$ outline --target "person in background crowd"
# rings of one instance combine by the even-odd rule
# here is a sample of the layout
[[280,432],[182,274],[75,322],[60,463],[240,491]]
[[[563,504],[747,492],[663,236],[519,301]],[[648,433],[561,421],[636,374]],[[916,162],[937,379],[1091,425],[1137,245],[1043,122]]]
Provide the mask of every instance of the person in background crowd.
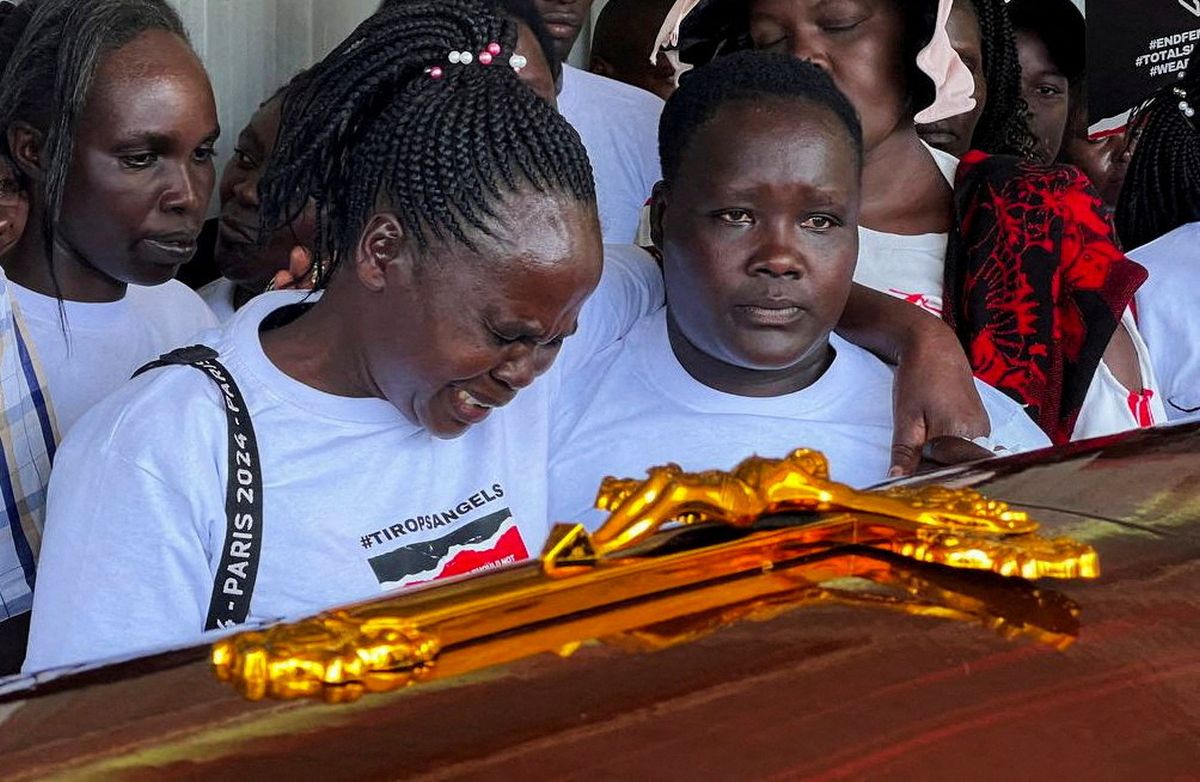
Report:
[[1196,419],[1200,414],[1200,306],[1195,282],[1200,265],[1200,78],[1200,68],[1192,67],[1180,81],[1164,87],[1133,115],[1129,127],[1137,139],[1116,212],[1117,229],[1132,258],[1148,269],[1150,277],[1137,294],[1139,324],[1146,339],[1159,380],[1169,420]]
[[[30,351],[27,339],[28,329],[11,295],[11,284],[0,268],[0,456],[0,494],[3,513],[0,517],[0,676],[17,672],[23,658],[45,510],[45,492],[58,440],[57,423],[49,401],[44,369]],[[28,211],[28,200],[16,170],[7,159],[0,155],[0,260],[24,234]],[[0,5],[0,60],[8,57],[29,18],[24,11],[11,20],[17,6],[4,1]]]
[[[282,104],[289,85],[261,105],[239,135],[233,158],[226,164],[219,188],[222,208],[219,233],[211,248],[214,261],[222,276],[201,288],[199,293],[224,323],[247,301],[267,289],[310,288],[319,274],[319,262],[314,264],[311,252],[313,233],[311,204],[263,243],[260,239],[258,181],[270,160],[278,133]],[[497,7],[518,24],[517,54],[526,58],[527,64],[520,73],[521,80],[551,105],[556,105],[556,83],[562,67],[554,55],[553,42],[531,0],[497,0]],[[303,80],[303,73],[293,81]]]
[[657,122],[662,108],[662,100],[644,90],[567,65],[566,60],[591,9],[592,0],[536,0],[536,5],[556,44],[558,54],[563,63],[558,109],[580,135],[587,150],[594,172],[603,237],[606,243],[628,244],[635,242],[643,208],[660,174],[656,145]]
[[0,259],[17,243],[23,234],[28,214],[28,201],[15,171],[6,160],[0,159]]
[[1018,28],[1019,51],[1024,72],[1025,96],[1032,110],[1046,154],[1056,149],[1052,158],[1077,167],[1083,171],[1098,191],[1108,212],[1114,212],[1128,161],[1127,140],[1125,132],[1113,132],[1096,139],[1089,138],[1087,117],[1086,46],[1086,24],[1083,16],[1072,0],[1013,0],[1008,10]]
[[0,16],[0,158],[18,177],[19,210],[28,209],[28,223],[4,258],[4,289],[0,298],[0,377],[3,390],[5,471],[12,497],[5,497],[7,531],[0,540],[0,587],[5,621],[0,640],[0,667],[11,669],[23,655],[25,626],[21,617],[30,608],[40,547],[46,481],[59,434],[65,434],[83,412],[122,383],[138,366],[214,322],[211,312],[194,293],[169,279],[189,256],[207,205],[213,178],[211,155],[217,132],[216,110],[205,72],[188,45],[180,20],[165,2],[151,0],[30,0]]
[[1107,215],[1115,213],[1130,159],[1131,149],[1127,133],[1122,129],[1111,131],[1097,138],[1090,138],[1087,116],[1087,83],[1082,79],[1078,86],[1072,88],[1068,120],[1059,159],[1063,163],[1075,166],[1081,170],[1093,184],[1101,198]]
[[290,84],[262,104],[239,134],[233,157],[224,167],[219,188],[221,206],[220,227],[214,250],[214,259],[222,276],[200,289],[199,293],[221,322],[229,320],[240,307],[275,283],[277,273],[286,272],[291,286],[301,285],[319,272],[310,251],[314,243],[311,205],[307,205],[293,219],[262,241],[260,237],[258,182],[271,157],[279,131],[282,103]]
[[[503,15],[514,21],[518,27],[517,54],[524,58],[526,64],[519,73],[520,79],[537,94],[557,109],[557,93],[562,74],[562,62],[557,53],[556,42],[543,20],[534,0],[495,0],[496,9]],[[397,0],[384,0],[391,3]]]
[[1015,31],[1022,74],[1023,95],[1030,111],[1030,126],[1038,141],[1038,157],[1043,162],[1052,162],[1059,158],[1069,117],[1072,87],[1079,84],[1085,73],[1084,46],[1086,36],[1083,16],[1070,0],[1012,0],[1007,9]]
[[[678,463],[686,470],[729,469],[752,454],[781,457],[800,445],[820,450],[829,461],[832,479],[862,487],[882,481],[888,472],[892,427],[892,370],[871,354],[831,334],[847,301],[857,256],[862,136],[855,110],[819,67],[781,54],[738,52],[692,71],[666,104],[659,133],[664,175],[652,201],[653,235],[663,258],[668,306],[642,320],[627,337],[566,380],[568,392],[587,402],[555,422],[551,486],[551,518],[601,522],[604,516],[590,507],[604,476],[637,476],[650,464]],[[1049,445],[1048,439],[1014,401],[979,383],[992,423],[992,441],[1017,450]]]
[[213,149],[219,130],[214,100],[204,68],[190,47],[179,18],[164,0],[29,0],[5,20],[6,26],[23,16],[27,27],[9,52],[0,94],[0,152],[18,171],[30,202],[26,232],[3,260],[11,291],[29,327],[29,339],[45,370],[61,434],[65,435],[84,412],[128,379],[139,366],[215,323],[212,313],[194,292],[172,279],[180,265],[192,258],[212,190],[214,177]]
[[1037,142],[1027,124],[1028,109],[1022,96],[1021,70],[1013,32],[1003,0],[957,0],[951,10],[946,29],[952,45],[973,77],[975,107],[959,115],[935,122],[918,124],[918,133],[926,143],[960,159],[970,148],[993,154],[1009,154],[1031,159],[1036,153]]
[[[950,13],[949,0],[853,0],[833,6],[796,0],[750,0],[748,15],[740,0],[706,0],[683,16],[691,0],[681,0],[669,18],[680,22],[672,37],[683,43],[682,61],[697,64],[745,46],[789,53],[825,67],[862,116],[865,146],[860,251],[856,281],[941,315],[956,331],[976,376],[1019,401],[1055,443],[1150,425],[1164,418],[1147,355],[1128,307],[1145,271],[1122,256],[1094,191],[1080,173],[1067,167],[1044,169],[1017,158],[972,152],[961,161],[921,143],[913,119],[932,121],[969,110],[970,76],[935,26]],[[1006,231],[1016,223],[1028,238],[1022,241]],[[883,318],[894,302],[874,305]]]
[[[547,374],[568,337],[587,356],[618,339],[649,307],[648,296],[620,305],[628,286],[602,256],[591,169],[577,133],[514,74],[518,26],[486,0],[411,0],[386,4],[311,70],[301,91],[286,96],[273,158],[259,186],[264,227],[283,225],[311,198],[315,206],[317,257],[328,259],[315,286],[324,293],[275,292],[256,297],[194,351],[222,363],[221,375],[241,389],[238,408],[253,428],[261,507],[239,505],[261,537],[244,540],[245,514],[236,514],[226,451],[251,448],[227,420],[225,394],[209,376],[189,366],[168,366],[143,373],[84,417],[59,450],[49,495],[47,530],[25,669],[29,671],[197,639],[206,628],[308,613],[415,584],[517,562],[539,550],[549,530],[546,507],[550,422],[566,366]],[[226,612],[233,578],[242,614]],[[643,262],[632,276],[658,277],[658,267]],[[230,551],[241,569],[221,565]]]
[[0,458],[0,642],[0,676],[16,673],[22,663],[29,626],[29,614],[43,527],[47,486],[58,440],[55,418],[49,403],[44,371],[29,350],[24,322],[10,295],[10,283],[0,269]]
[[563,63],[567,61],[583,27],[586,23],[594,0],[535,0],[536,6],[554,42],[556,55],[559,61]]
[[666,100],[676,88],[675,70],[667,58],[660,56],[655,63],[650,60],[656,38],[671,4],[670,0],[609,0],[597,18],[592,40],[590,66],[592,72],[651,92]]

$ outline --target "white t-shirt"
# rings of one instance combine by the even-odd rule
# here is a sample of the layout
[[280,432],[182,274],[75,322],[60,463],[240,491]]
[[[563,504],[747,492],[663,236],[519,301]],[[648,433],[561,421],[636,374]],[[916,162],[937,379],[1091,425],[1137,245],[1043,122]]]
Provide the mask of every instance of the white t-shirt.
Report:
[[[912,303],[939,317],[943,315],[944,271],[948,240],[947,234],[899,235],[859,227],[860,248],[854,281],[866,286]],[[1152,362],[1132,314],[1127,310],[1121,319],[1131,337],[1137,353],[1143,384],[1143,392],[1131,392],[1122,385],[1102,360],[1085,397],[1072,437],[1076,441],[1153,425],[1167,420]],[[959,161],[949,154],[925,145],[948,182],[953,184]]]
[[220,324],[226,323],[237,313],[234,305],[235,284],[226,278],[220,277],[196,290],[198,294],[210,308]]
[[11,293],[20,308],[44,369],[61,436],[65,436],[84,413],[130,378],[137,369],[168,351],[184,345],[199,332],[217,325],[214,315],[196,293],[180,282],[173,280],[154,287],[129,285],[126,294],[120,301],[100,303],[65,301],[61,303],[66,322],[65,336],[58,300],[9,282]]
[[[943,314],[943,296],[945,261],[948,245],[948,233],[938,233],[903,235],[882,232],[859,226],[859,254],[854,277],[855,282],[912,303],[939,317]],[[933,158],[946,180],[953,186],[959,161],[955,157],[922,142]]]
[[658,124],[664,102],[650,92],[564,64],[561,90],[558,97],[558,110],[578,132],[586,149],[593,168],[603,237],[608,243],[629,244],[636,240],[642,208],[662,174],[658,152]]
[[[641,259],[616,253],[607,260],[602,284],[581,315],[579,333],[567,340],[555,366],[511,403],[454,440],[435,439],[384,400],[337,397],[306,386],[281,372],[262,351],[258,327],[266,315],[302,297],[296,292],[267,293],[246,304],[226,326],[201,340],[215,348],[246,399],[257,438],[264,486],[261,555],[249,616],[251,622],[299,616],[445,577],[497,568],[539,553],[547,533],[546,488],[551,410],[564,376],[602,346],[610,344],[662,299],[659,269]],[[25,671],[34,671],[196,640],[201,635],[225,539],[228,430],[220,393],[210,379],[192,367],[168,367],[141,375],[82,418],[60,449],[53,472]]]
[[1168,421],[1200,419],[1200,298],[1196,287],[1197,273],[1200,268],[1200,222],[1194,222],[1180,227],[1127,254],[1148,269],[1149,278],[1135,295],[1139,324],[1150,354],[1150,360],[1158,377],[1160,393]]
[[[555,455],[550,467],[551,518],[556,521],[580,521],[594,528],[605,516],[592,508],[598,487],[605,476],[643,477],[649,467],[674,461],[688,471],[731,468],[753,454],[779,459],[800,446],[820,450],[829,460],[832,479],[860,487],[886,479],[893,431],[892,406],[893,370],[866,351],[831,334],[836,357],[822,377],[806,389],[779,397],[744,397],[717,391],[694,379],[676,359],[667,334],[665,307],[643,319],[619,344],[610,347],[565,381],[564,394],[578,401],[568,415],[560,415],[554,426]],[[982,383],[976,382],[991,419],[993,441],[1012,450],[1026,450],[1050,445],[1048,439],[1014,401]]]

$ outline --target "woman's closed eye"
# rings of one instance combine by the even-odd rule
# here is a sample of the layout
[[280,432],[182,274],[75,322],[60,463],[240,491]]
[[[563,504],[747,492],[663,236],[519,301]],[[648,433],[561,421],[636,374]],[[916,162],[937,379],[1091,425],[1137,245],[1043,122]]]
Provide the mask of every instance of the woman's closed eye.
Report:
[[758,39],[754,39],[754,47],[759,50],[774,53],[787,53],[790,49],[789,44],[789,40],[787,36],[781,36],[765,41]]
[[855,29],[864,21],[866,17],[858,16],[854,17],[849,17],[833,18],[819,22],[818,26],[823,32],[832,33],[842,33],[851,31]]
[[489,327],[488,331],[492,334],[494,343],[502,347],[517,344],[527,344],[533,348],[538,348],[556,350],[562,346],[565,340],[571,334],[566,334],[541,342],[528,336],[507,335],[495,329]]

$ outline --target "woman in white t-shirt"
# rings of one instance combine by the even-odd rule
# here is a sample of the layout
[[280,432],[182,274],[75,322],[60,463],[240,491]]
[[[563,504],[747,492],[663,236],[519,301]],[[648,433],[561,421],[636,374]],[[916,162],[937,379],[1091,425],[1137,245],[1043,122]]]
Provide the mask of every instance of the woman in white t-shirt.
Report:
[[179,18],[167,3],[154,0],[40,0],[23,4],[3,21],[24,33],[2,56],[9,74],[0,88],[0,152],[19,172],[29,200],[29,218],[23,235],[4,260],[12,295],[28,326],[30,340],[46,370],[52,405],[63,435],[85,411],[125,381],[142,364],[216,322],[208,308],[193,292],[171,278],[194,253],[213,185],[213,146],[219,131],[214,100],[204,68],[190,47]]
[[[1032,171],[1031,165],[1005,156],[967,155],[954,183],[948,175],[955,161],[942,159],[921,142],[914,122],[930,122],[974,108],[972,75],[952,49],[944,28],[951,9],[951,0],[851,0],[837,5],[781,0],[679,0],[671,18],[681,22],[672,39],[683,42],[681,59],[695,65],[740,47],[784,52],[825,66],[862,116],[865,142],[863,240],[856,279],[891,295],[942,313],[955,329],[977,376],[1020,401],[1055,442],[1151,424],[1161,407],[1153,390],[1153,379],[1125,312],[1142,273],[1114,250],[1110,228],[1089,209],[1087,187],[1065,169]],[[1052,235],[1018,235],[1026,223],[1040,218]],[[1035,200],[1046,197],[1056,210],[1037,214]],[[1002,219],[1009,206],[1023,210],[1025,219]]]
[[580,309],[600,281],[602,248],[587,154],[566,121],[517,79],[516,24],[497,17],[485,0],[449,6],[387,3],[311,71],[302,90],[287,95],[274,159],[259,185],[266,226],[279,225],[311,198],[316,204],[320,296],[285,291],[255,298],[223,330],[202,339],[221,368],[203,372],[187,366],[152,369],[93,410],[64,441],[55,466],[26,669],[33,670],[197,639],[205,629],[303,614],[436,579],[500,567],[538,553],[547,533],[548,427],[560,371],[529,384],[550,369],[566,337],[589,353],[612,322],[633,319],[613,309],[612,285],[598,308]]
[[[856,225],[860,202],[861,128],[853,108],[821,69],[787,56],[741,51],[694,70],[665,105],[661,132],[664,178],[652,201],[653,234],[662,254],[668,306],[641,320],[620,343],[606,350],[565,381],[574,407],[555,421],[551,490],[551,518],[596,524],[604,517],[591,507],[604,476],[638,477],[652,464],[676,463],[689,471],[731,468],[751,455],[779,458],[802,446],[823,452],[833,479],[861,487],[882,481],[888,474],[892,428],[893,371],[870,353],[831,334],[848,298],[858,247]],[[1012,451],[1049,445],[1048,439],[1014,401],[978,382],[990,422],[993,442]],[[938,457],[947,461],[988,456],[969,442],[933,443]]]

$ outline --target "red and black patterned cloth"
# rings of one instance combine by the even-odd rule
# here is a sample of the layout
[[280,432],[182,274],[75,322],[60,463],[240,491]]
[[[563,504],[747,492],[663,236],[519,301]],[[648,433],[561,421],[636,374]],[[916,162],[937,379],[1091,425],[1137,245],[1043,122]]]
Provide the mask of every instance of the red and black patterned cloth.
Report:
[[1068,442],[1093,376],[1126,308],[1148,273],[1125,256],[1117,244],[1114,228],[1089,180],[1075,167],[1038,165],[1016,158],[973,151],[964,156],[958,169],[956,187],[957,233],[952,235],[946,270],[944,317],[957,332],[977,377],[1017,399],[1056,444]]

